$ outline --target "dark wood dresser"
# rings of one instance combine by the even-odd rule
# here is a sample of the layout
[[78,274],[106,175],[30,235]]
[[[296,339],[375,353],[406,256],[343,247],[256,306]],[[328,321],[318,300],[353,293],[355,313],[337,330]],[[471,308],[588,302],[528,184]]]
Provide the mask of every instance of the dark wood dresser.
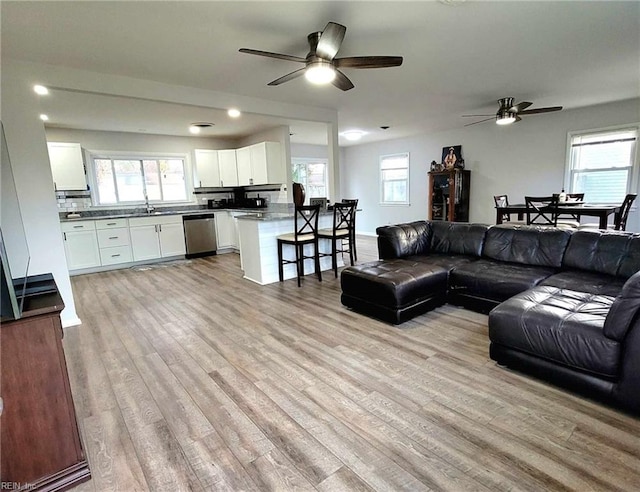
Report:
[[0,329],[0,394],[3,400],[3,411],[0,417],[0,477],[3,488],[9,487],[13,490],[63,491],[91,478],[90,472],[80,439],[62,344],[63,332],[59,316],[64,304],[51,275],[41,275],[28,278],[27,288],[43,292],[29,296],[25,300],[22,319],[2,323]]

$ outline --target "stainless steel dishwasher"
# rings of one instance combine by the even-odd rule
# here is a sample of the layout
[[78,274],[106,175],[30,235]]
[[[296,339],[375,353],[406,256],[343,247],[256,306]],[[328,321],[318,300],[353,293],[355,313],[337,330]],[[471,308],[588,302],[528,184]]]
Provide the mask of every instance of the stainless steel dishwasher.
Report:
[[214,213],[207,213],[203,214],[184,215],[183,219],[186,247],[186,257],[191,258],[211,255],[216,254],[217,244]]

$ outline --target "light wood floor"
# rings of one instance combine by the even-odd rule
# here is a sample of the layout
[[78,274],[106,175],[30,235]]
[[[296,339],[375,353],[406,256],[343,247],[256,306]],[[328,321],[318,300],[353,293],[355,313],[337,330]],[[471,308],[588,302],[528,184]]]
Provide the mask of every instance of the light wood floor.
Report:
[[[640,486],[640,420],[564,392],[546,384],[496,366],[488,357],[487,317],[448,305],[395,328],[341,307],[339,282],[327,271],[321,284],[310,274],[299,289],[294,280],[262,287],[242,279],[237,254],[227,254],[144,271],[124,270],[74,277],[72,282],[82,326],[65,329],[64,345],[81,432],[94,478],[76,491],[287,490],[580,490],[638,490]],[[360,261],[376,258],[374,239],[359,238]]]

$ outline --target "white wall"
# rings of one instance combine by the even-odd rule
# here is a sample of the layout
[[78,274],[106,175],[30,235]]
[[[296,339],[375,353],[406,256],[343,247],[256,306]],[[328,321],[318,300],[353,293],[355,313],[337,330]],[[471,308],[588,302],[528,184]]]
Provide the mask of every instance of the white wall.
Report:
[[[471,173],[470,222],[495,223],[494,195],[508,193],[511,202],[524,202],[524,195],[546,195],[559,191],[563,187],[568,131],[585,130],[639,122],[640,118],[640,99],[613,103],[527,117],[517,124],[501,127],[489,122],[454,130],[404,139],[346,147],[341,165],[343,196],[357,197],[362,211],[358,218],[359,232],[374,233],[377,226],[427,218],[427,194],[429,165],[432,160],[440,162],[443,146],[462,145],[466,167]],[[410,155],[410,206],[380,206],[379,201],[379,156],[408,151]],[[634,209],[628,221],[627,230],[640,231],[639,211]]]
[[39,115],[37,100],[32,88],[34,81],[18,67],[12,70],[7,70],[3,62],[2,73],[2,116],[9,151],[31,259],[29,275],[52,273],[66,306],[61,315],[63,325],[67,326],[78,323],[64,250],[52,177],[49,162],[44,127]]

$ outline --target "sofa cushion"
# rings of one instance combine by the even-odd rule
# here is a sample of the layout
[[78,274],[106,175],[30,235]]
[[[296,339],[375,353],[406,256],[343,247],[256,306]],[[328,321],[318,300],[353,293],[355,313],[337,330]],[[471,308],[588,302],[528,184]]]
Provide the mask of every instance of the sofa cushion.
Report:
[[487,232],[484,244],[483,253],[484,257],[500,261],[557,268],[561,267],[563,255],[571,234],[568,230],[535,226],[499,225],[490,228]]
[[606,336],[603,331],[606,317],[614,301],[613,297],[585,293],[548,286],[540,286],[513,297],[492,310],[489,317],[489,335],[491,342],[508,347],[574,368],[610,378],[615,378],[618,374],[621,349],[621,343]]
[[481,256],[485,235],[490,226],[479,224],[460,223],[441,221],[432,221],[431,226],[432,232],[430,248],[430,253],[446,254],[449,255],[453,254],[473,256],[477,257]]
[[416,221],[411,223],[383,226],[376,228],[379,258],[386,259],[400,258],[412,255],[428,254],[432,232],[430,223],[426,221]]
[[607,316],[604,327],[604,334],[609,337],[622,342],[635,319],[640,315],[640,271],[631,277],[624,285],[621,293],[615,300]]
[[610,275],[582,270],[569,270],[560,272],[549,277],[540,283],[540,285],[545,285],[595,294],[600,294],[614,297],[620,294],[624,283],[624,279]]
[[497,301],[503,301],[517,294],[535,286],[555,272],[553,268],[542,267],[512,263],[501,262],[485,259],[481,259],[476,261],[463,264],[451,271],[449,278],[450,289],[456,291],[456,294],[464,294]]
[[448,270],[449,271],[461,265],[478,260],[478,257],[452,254],[431,254],[427,255],[418,255],[406,257],[407,260],[412,261],[430,264],[430,265],[439,266]]
[[398,308],[413,304],[421,300],[438,295],[446,295],[448,269],[439,266],[402,259],[378,261],[346,268],[341,275],[341,285],[343,293],[353,297],[365,299],[369,302],[383,305],[387,307]]
[[567,246],[563,261],[563,268],[587,270],[614,276],[618,275],[626,279],[640,270],[640,235],[623,233],[616,231],[596,231],[582,230],[574,233]]

